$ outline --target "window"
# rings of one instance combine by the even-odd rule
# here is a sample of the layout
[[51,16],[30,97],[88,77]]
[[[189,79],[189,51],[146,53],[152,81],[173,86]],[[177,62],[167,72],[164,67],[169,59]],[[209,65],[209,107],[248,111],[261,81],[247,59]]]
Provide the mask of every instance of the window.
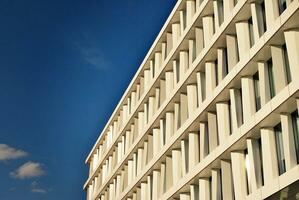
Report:
[[297,163],[299,163],[299,123],[298,110],[296,110],[296,111],[292,113],[292,120],[293,126],[294,138],[296,151]]
[[263,22],[263,25],[264,31],[261,35],[265,32],[266,32],[267,28],[266,23],[266,16],[265,12],[266,14],[265,8],[265,4],[263,0],[260,5],[261,5],[261,7],[262,13],[261,11],[262,15],[263,19],[262,18]]
[[253,46],[255,42],[254,39],[253,24],[252,18],[251,16],[248,20],[249,27],[250,41],[250,47],[252,47]]
[[268,72],[269,78],[270,94],[270,95],[272,99],[275,95],[275,86],[274,82],[273,67],[272,58],[270,58],[267,62]]
[[219,26],[221,26],[222,22],[223,24],[224,19],[224,15],[223,12],[224,12],[223,8],[224,10],[223,5],[223,0],[219,0],[217,1],[218,9],[217,7],[218,11],[218,15],[219,19],[218,18],[219,22]]
[[264,173],[263,168],[263,161],[262,163],[263,158],[262,151],[262,147],[261,138],[258,139],[259,148],[260,158],[261,170],[262,186],[264,186],[264,176],[263,171]]
[[219,65],[218,62],[219,64],[218,60],[218,58],[215,62],[215,73],[216,85],[217,87],[220,81],[219,80],[218,72],[220,70],[218,69]]
[[283,53],[285,64],[286,73],[287,81],[288,85],[291,81],[291,75],[288,56],[286,45],[285,43],[282,47],[283,51]]
[[253,75],[254,89],[255,96],[256,110],[257,112],[261,107],[261,100],[260,96],[259,81],[259,77],[258,72]]
[[286,8],[287,7],[286,0],[279,0],[279,13],[282,14]]
[[252,176],[252,174],[250,174],[250,170],[252,163],[250,163],[248,152],[248,149],[245,149],[244,154],[245,152],[245,163],[246,171],[247,187],[247,194],[250,194],[252,191],[251,184],[250,184]]
[[286,171],[285,166],[285,159],[283,147],[283,142],[282,135],[281,124],[278,124],[278,125],[274,127],[275,137],[276,144],[277,156],[278,163],[279,175],[283,174]]

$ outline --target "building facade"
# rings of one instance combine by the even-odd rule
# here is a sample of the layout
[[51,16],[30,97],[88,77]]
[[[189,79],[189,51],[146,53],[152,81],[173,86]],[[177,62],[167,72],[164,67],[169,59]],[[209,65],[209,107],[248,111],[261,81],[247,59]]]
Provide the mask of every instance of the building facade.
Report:
[[84,186],[88,200],[112,200],[116,199],[135,200],[159,200],[173,199],[186,200],[256,200],[299,199],[299,119],[298,115],[299,95],[299,0],[178,0],[170,15],[119,103],[88,156],[86,162],[89,166],[89,176]]

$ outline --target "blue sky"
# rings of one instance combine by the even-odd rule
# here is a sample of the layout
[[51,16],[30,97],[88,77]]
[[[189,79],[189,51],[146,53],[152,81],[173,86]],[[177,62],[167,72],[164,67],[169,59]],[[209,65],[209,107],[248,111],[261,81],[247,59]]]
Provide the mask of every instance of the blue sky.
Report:
[[22,198],[27,200],[66,199],[85,199],[85,194],[82,187],[87,177],[88,169],[83,162],[111,114],[173,7],[176,0],[116,0],[112,1],[94,0],[0,0],[0,147],[0,200],[18,200]]

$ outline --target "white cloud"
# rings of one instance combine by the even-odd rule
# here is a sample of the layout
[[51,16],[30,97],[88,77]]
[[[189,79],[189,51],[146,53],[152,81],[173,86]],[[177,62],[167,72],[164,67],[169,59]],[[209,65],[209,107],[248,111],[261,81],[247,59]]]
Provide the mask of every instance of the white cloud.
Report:
[[39,193],[43,194],[47,193],[47,190],[44,189],[40,187],[37,181],[33,181],[31,184],[31,192],[34,193]]
[[80,38],[71,40],[72,45],[74,46],[75,50],[77,50],[81,58],[87,63],[94,68],[100,70],[104,70],[108,69],[111,65],[109,61],[105,55],[105,52],[97,45],[96,40],[93,36],[85,32],[84,32],[80,34]]
[[5,144],[0,144],[0,161],[5,161],[9,160],[16,159],[27,156],[28,155],[25,151],[21,150],[18,150],[9,146]]
[[10,173],[11,177],[18,179],[22,179],[29,178],[37,177],[41,176],[45,174],[45,171],[43,169],[41,164],[40,163],[36,163],[29,161],[21,166],[13,172]]
[[44,189],[38,188],[33,188],[32,187],[31,192],[36,193],[43,193],[43,194],[48,192]]

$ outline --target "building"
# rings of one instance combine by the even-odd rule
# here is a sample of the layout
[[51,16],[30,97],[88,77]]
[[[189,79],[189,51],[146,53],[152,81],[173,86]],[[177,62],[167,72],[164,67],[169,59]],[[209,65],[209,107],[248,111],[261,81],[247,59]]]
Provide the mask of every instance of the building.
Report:
[[84,186],[88,200],[109,200],[113,199],[138,200],[176,199],[185,200],[256,200],[299,199],[299,119],[298,115],[299,95],[299,0],[178,0],[174,8],[100,136],[87,158],[86,162],[90,167],[89,177]]

